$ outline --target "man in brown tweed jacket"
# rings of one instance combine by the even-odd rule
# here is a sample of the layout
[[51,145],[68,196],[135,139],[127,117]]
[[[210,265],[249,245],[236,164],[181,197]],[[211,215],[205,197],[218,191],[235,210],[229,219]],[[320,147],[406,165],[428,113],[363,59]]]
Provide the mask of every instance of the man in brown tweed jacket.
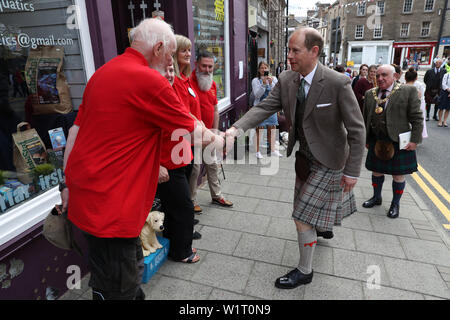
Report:
[[288,59],[293,69],[280,74],[279,81],[266,99],[252,109],[226,132],[227,144],[236,136],[261,122],[272,114],[283,110],[289,125],[289,138],[287,156],[291,154],[295,144],[299,141],[300,149],[296,153],[296,179],[293,217],[298,233],[300,260],[297,268],[276,280],[275,286],[284,289],[294,288],[302,284],[310,283],[313,277],[312,262],[314,250],[317,243],[317,235],[328,239],[333,237],[332,229],[334,225],[339,225],[343,217],[356,211],[356,207],[352,189],[356,183],[360,173],[365,141],[365,127],[360,109],[352,90],[350,78],[323,66],[318,60],[323,47],[323,38],[314,28],[300,28],[295,31],[289,41],[289,52]]

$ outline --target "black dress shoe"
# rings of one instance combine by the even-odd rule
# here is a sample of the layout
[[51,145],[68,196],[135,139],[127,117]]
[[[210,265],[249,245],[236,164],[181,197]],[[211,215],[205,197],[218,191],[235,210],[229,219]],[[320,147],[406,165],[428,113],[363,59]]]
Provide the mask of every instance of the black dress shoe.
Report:
[[317,238],[318,237],[323,237],[325,239],[331,239],[335,236],[334,235],[332,231],[319,231],[316,229]]
[[391,204],[390,208],[387,214],[388,217],[393,219],[398,217],[399,215],[399,204]]
[[313,271],[309,274],[304,274],[299,270],[296,268],[285,275],[281,277],[276,280],[275,285],[277,288],[284,289],[292,289],[297,287],[298,286],[303,284],[307,284],[311,282],[313,277]]
[[382,203],[382,198],[373,197],[363,203],[362,206],[365,208],[371,208],[375,206],[376,205],[381,205]]
[[199,223],[199,220],[194,218],[193,221],[194,226],[195,225]]

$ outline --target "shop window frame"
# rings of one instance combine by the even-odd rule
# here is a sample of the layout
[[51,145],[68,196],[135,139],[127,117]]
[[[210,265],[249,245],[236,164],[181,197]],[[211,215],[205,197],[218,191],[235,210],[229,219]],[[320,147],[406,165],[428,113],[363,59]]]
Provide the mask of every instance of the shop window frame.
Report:
[[[0,215],[0,247],[21,235],[31,228],[43,222],[43,221],[55,204],[61,203],[59,188],[55,186],[38,195],[21,203]],[[80,52],[82,59],[86,76],[86,83],[95,71],[95,66],[93,54],[88,20],[87,17],[86,0],[74,0],[74,4],[80,10],[77,10],[78,34],[81,48]]]
[[[355,40],[359,40],[364,39],[364,32],[365,30],[364,25],[356,25],[355,28]],[[358,27],[363,27],[359,29],[358,28]],[[357,35],[360,34],[360,36]]]
[[[412,14],[413,12],[414,4],[414,0],[404,0],[402,11],[403,14]],[[408,11],[405,10],[407,3],[407,1],[411,1],[410,6]]]

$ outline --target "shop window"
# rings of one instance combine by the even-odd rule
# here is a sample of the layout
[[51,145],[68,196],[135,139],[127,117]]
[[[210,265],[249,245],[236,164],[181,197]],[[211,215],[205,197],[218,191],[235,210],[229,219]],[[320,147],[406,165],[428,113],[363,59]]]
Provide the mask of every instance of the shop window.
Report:
[[444,49],[443,57],[445,58],[450,57],[450,46],[445,46]]
[[403,11],[403,13],[412,13],[413,5],[413,0],[404,0]]
[[351,50],[351,58],[350,60],[354,62],[355,65],[362,64],[362,59],[363,47],[352,47]]
[[421,36],[423,37],[427,37],[431,34],[430,33],[431,22],[423,22],[422,25],[421,32]]
[[433,11],[434,7],[434,2],[436,1],[432,0],[425,0],[425,4],[424,9],[425,12],[429,12]]
[[229,69],[228,36],[228,0],[192,0],[193,8],[195,51],[207,50],[213,53],[215,57],[214,76],[214,80],[217,86],[217,98],[219,102],[219,109],[227,104],[229,97],[229,79],[227,70]]
[[46,0],[48,1],[1,1],[0,40],[0,196],[0,218],[7,213],[39,195],[55,188],[64,178],[63,169],[63,154],[68,131],[76,116],[76,111],[80,105],[86,81],[86,74],[80,34],[81,23],[77,22],[78,1]]
[[355,39],[363,39],[364,35],[364,25],[356,25],[355,28]]
[[420,63],[418,64],[429,64],[431,51],[432,51],[432,48],[427,47],[423,47],[421,48],[410,48],[409,53],[409,60],[412,61],[416,61]]
[[408,23],[403,23],[401,24],[400,33],[400,37],[405,38],[409,36],[409,32],[410,24]]

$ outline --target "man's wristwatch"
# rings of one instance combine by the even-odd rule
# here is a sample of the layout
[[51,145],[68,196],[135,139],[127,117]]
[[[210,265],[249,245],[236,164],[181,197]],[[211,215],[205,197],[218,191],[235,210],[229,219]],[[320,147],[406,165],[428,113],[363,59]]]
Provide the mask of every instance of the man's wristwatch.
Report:
[[61,192],[66,188],[67,188],[66,184],[63,182],[62,181],[59,185],[59,191]]

